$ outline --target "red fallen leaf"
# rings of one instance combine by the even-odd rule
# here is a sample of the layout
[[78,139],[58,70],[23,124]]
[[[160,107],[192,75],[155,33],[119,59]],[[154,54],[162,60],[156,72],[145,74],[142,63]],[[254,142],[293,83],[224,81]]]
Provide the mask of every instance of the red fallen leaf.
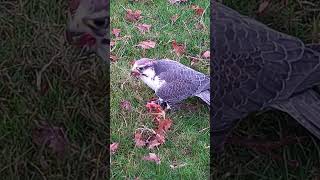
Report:
[[189,1],[187,0],[169,0],[169,3],[172,4],[181,3]]
[[266,10],[270,3],[270,0],[265,0],[261,3],[260,4],[257,12],[260,14],[264,12]]
[[170,119],[165,119],[161,121],[160,122],[158,126],[158,130],[157,128],[158,133],[160,133],[160,134],[164,132],[168,131],[172,124],[172,120]]
[[197,15],[201,16],[203,14],[204,10],[204,9],[196,5],[191,5],[191,7],[195,12]]
[[163,111],[160,105],[153,102],[148,102],[146,105],[146,106],[149,111],[150,112],[157,113],[161,113]]
[[149,161],[153,161],[157,164],[160,164],[161,162],[160,158],[154,153],[149,153],[149,155],[147,156],[145,156],[141,159]]
[[129,101],[125,100],[123,101],[122,102],[121,100],[120,105],[122,109],[127,111],[131,111],[131,103]]
[[119,58],[117,58],[114,54],[113,56],[111,53],[110,58],[112,62],[116,62]]
[[205,51],[202,55],[202,57],[206,59],[210,59],[210,51]]
[[119,146],[119,143],[113,143],[111,144],[110,145],[110,152],[113,154],[116,152]]
[[145,24],[139,24],[135,27],[137,27],[139,31],[143,34],[145,34],[145,32],[149,32],[151,27],[151,25]]
[[179,15],[177,14],[175,15],[170,18],[173,23],[175,23],[179,17]]
[[143,140],[141,132],[136,132],[134,138],[136,147],[137,146],[138,147],[142,147],[146,145],[146,142]]
[[142,12],[140,10],[134,11],[130,9],[127,9],[126,19],[131,22],[135,22],[142,18],[141,14]]
[[165,141],[165,137],[162,132],[160,135],[158,132],[157,134],[156,134],[150,138],[150,140],[148,142],[148,147],[149,149],[153,149],[153,148],[163,144]]
[[138,44],[138,46],[144,49],[150,49],[155,47],[156,43],[156,42],[149,40],[145,41],[143,41]]
[[179,56],[185,53],[185,46],[182,44],[177,44],[175,39],[174,41],[173,39],[172,46],[176,54]]
[[32,135],[32,139],[35,144],[40,146],[47,145],[53,152],[58,154],[59,156],[63,156],[68,148],[69,142],[65,133],[63,129],[59,127],[53,126],[50,125],[45,122],[42,122],[38,127],[33,130]]
[[114,37],[119,37],[120,35],[121,29],[113,28],[112,30],[112,34],[116,36]]

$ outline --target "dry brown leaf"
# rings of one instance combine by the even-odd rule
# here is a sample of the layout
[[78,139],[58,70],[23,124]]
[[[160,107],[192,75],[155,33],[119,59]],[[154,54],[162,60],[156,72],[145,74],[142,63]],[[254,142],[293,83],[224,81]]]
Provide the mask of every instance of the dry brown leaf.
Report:
[[144,139],[143,141],[142,133],[140,132],[136,132],[134,138],[136,147],[137,146],[138,147],[142,147],[146,145],[146,143]]
[[116,62],[119,58],[114,55],[110,54],[111,63],[112,62]]
[[169,19],[171,19],[172,23],[175,23],[179,17],[179,15],[177,14],[173,16]]
[[185,51],[186,47],[182,44],[177,44],[175,39],[174,41],[173,39],[172,46],[175,52],[178,56],[180,56],[185,53]]
[[210,51],[205,51],[202,55],[202,57],[206,59],[210,59]]
[[52,126],[45,122],[42,122],[38,127],[33,130],[32,134],[32,138],[34,143],[40,146],[45,146],[47,145],[53,152],[58,154],[59,156],[63,156],[66,152],[69,145],[69,141],[64,131],[61,127]]
[[195,11],[196,15],[201,16],[203,13],[204,11],[205,10],[197,5],[191,5],[191,8]]
[[149,40],[145,41],[143,41],[138,44],[138,46],[144,49],[151,49],[155,47],[156,43],[156,42]]
[[110,144],[110,150],[111,154],[114,154],[117,150],[119,146],[119,143],[114,143]]
[[135,22],[142,18],[141,14],[142,12],[140,10],[134,11],[130,9],[127,9],[126,19],[131,22]]
[[147,145],[149,149],[154,149],[152,148],[157,147],[165,143],[165,138],[164,134],[160,134],[156,133],[158,134],[153,134],[155,135],[151,137],[148,141]]
[[165,120],[161,120],[159,123],[158,127],[157,132],[160,133],[160,134],[169,130],[172,124],[172,120],[170,119],[163,119]]
[[141,159],[149,161],[153,161],[157,164],[160,164],[161,162],[160,158],[154,153],[149,153],[149,155],[147,156],[145,156]]
[[145,24],[139,24],[135,27],[137,27],[139,31],[143,34],[145,34],[145,32],[149,32],[151,27],[151,25]]
[[115,37],[119,37],[120,35],[121,29],[114,28],[112,29],[112,33]]
[[121,106],[122,110],[131,111],[132,107],[131,108],[131,103],[129,101],[125,100],[124,100],[120,102],[120,108]]
[[265,0],[261,3],[260,4],[257,12],[260,14],[264,12],[266,10],[270,3],[270,0]]

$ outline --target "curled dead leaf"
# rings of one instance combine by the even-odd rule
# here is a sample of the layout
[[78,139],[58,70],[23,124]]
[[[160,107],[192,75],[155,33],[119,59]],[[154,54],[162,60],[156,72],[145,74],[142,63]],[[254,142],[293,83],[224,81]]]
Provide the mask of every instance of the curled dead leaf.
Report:
[[145,156],[141,159],[149,161],[153,161],[157,164],[160,164],[161,162],[160,158],[154,153],[149,153],[149,155],[147,156]]
[[135,22],[142,18],[141,14],[143,13],[139,10],[134,11],[130,9],[127,9],[126,12],[127,12],[126,17],[127,20],[131,22]]
[[185,49],[186,49],[185,45],[181,44],[177,44],[175,39],[174,41],[173,39],[172,43],[172,47],[177,55],[180,56],[184,54],[185,53]]
[[155,47],[156,43],[156,42],[149,40],[145,41],[143,41],[138,44],[138,46],[142,48],[143,49],[151,49]]
[[120,108],[121,106],[122,110],[131,111],[132,107],[131,108],[131,103],[129,101],[125,100],[124,100],[120,102]]
[[139,31],[143,34],[145,34],[145,32],[149,32],[151,27],[151,25],[145,24],[139,24],[135,27],[137,27]]

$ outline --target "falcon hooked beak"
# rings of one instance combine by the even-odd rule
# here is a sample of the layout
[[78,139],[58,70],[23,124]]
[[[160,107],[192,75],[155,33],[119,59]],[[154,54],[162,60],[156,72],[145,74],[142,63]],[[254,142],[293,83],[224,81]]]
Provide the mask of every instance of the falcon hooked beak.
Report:
[[131,76],[138,77],[144,76],[145,77],[153,77],[154,75],[153,65],[153,61],[151,59],[145,58],[143,58],[139,60],[134,62],[131,71]]

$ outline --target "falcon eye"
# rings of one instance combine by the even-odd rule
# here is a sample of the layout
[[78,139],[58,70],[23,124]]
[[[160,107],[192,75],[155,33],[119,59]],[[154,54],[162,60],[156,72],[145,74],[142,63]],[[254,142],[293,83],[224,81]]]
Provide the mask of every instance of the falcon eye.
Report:
[[142,69],[143,71],[143,67],[138,67],[137,69],[141,71]]

